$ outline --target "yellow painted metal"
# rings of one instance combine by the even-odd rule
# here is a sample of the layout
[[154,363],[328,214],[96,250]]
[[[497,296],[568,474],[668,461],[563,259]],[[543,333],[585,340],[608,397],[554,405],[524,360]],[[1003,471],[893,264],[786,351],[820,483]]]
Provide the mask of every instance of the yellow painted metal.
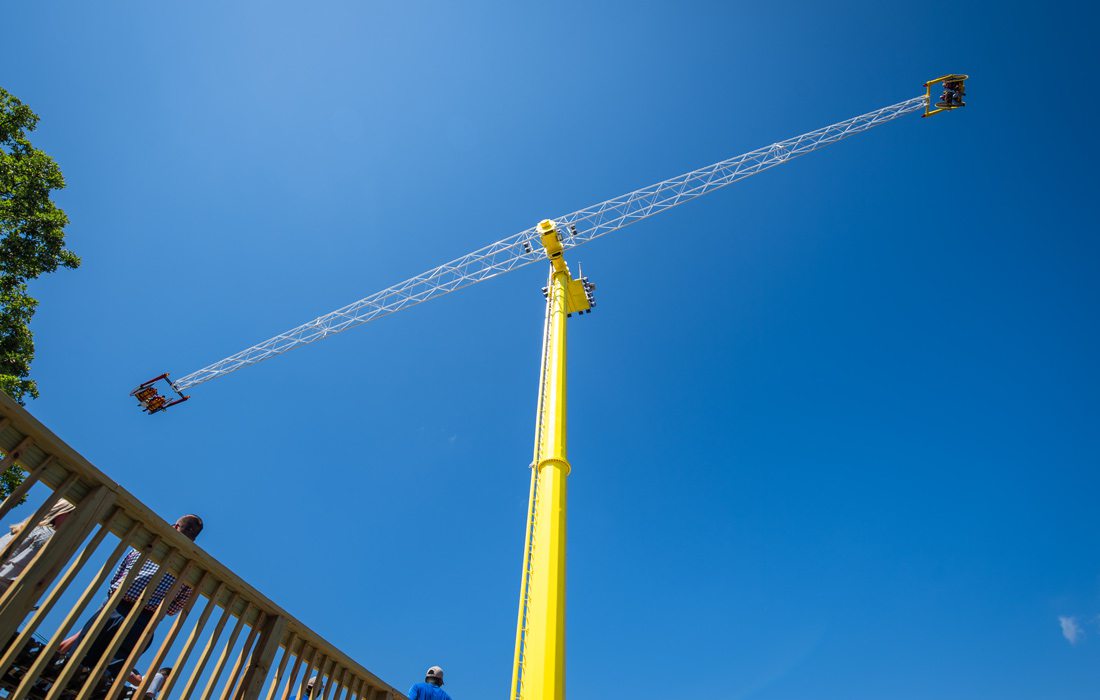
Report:
[[932,116],[941,112],[954,110],[959,108],[958,106],[946,107],[939,107],[932,109],[932,102],[931,89],[933,85],[940,84],[948,80],[954,80],[964,84],[969,77],[967,74],[947,74],[928,81],[923,85],[926,89],[925,102],[925,112],[920,116],[925,117]]
[[946,80],[952,80],[964,81],[970,77],[965,74],[947,74],[928,81],[923,85],[927,88],[935,84],[941,83]]
[[538,227],[551,267],[550,280],[546,290],[547,306],[536,424],[535,450],[528,516],[511,693],[511,700],[563,700],[565,695],[565,625],[566,527],[567,478],[571,470],[566,451],[566,319],[570,314],[591,308],[584,282],[573,279],[562,257],[563,249],[559,232],[552,221],[542,221]]
[[567,271],[563,257],[563,245],[560,234],[554,222],[550,220],[542,220],[537,226],[541,242],[545,249],[554,271],[555,272]]
[[591,306],[587,291],[582,280],[572,279],[570,278],[566,286],[566,294],[565,298],[567,315],[574,313],[580,313],[588,310]]

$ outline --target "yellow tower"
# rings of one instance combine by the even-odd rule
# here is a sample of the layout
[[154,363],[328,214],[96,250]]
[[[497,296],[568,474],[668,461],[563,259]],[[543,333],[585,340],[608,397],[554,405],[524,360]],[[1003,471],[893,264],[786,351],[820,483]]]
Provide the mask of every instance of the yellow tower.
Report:
[[571,469],[566,449],[566,319],[574,313],[591,311],[593,286],[584,278],[574,280],[564,260],[561,235],[554,221],[544,220],[537,227],[551,265],[550,278],[545,291],[547,301],[536,422],[536,429],[514,660],[510,700],[563,700],[565,693],[565,634],[566,526],[567,478]]

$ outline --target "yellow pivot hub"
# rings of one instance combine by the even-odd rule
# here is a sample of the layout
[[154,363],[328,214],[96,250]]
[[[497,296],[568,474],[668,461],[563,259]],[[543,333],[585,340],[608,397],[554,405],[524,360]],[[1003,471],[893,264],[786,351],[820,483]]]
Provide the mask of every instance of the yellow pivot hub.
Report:
[[591,294],[594,287],[585,278],[574,280],[562,256],[564,247],[555,223],[545,219],[537,227],[551,265],[550,282],[545,290],[547,301],[535,442],[511,693],[510,700],[563,700],[565,695],[566,480],[571,470],[566,451],[566,319],[574,313],[590,312],[593,302]]
[[[552,267],[552,275],[565,274],[563,283],[565,290],[564,308],[567,316],[577,313],[589,312],[593,304],[592,293],[594,286],[588,282],[586,278],[573,279],[562,255],[564,250],[561,235],[555,223],[550,220],[543,220],[537,225],[541,241],[546,251]],[[549,289],[544,289],[544,293],[549,294]]]

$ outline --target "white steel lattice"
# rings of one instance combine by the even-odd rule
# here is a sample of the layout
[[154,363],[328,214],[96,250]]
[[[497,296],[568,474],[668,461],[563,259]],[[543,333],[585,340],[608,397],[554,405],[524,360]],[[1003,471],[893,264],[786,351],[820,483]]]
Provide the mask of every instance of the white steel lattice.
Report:
[[[536,228],[532,227],[437,267],[262,342],[185,376],[174,383],[181,391],[397,311],[546,258]],[[920,96],[710,165],[554,219],[562,232],[565,248],[572,248],[802,155],[901,117],[925,109],[925,96]]]

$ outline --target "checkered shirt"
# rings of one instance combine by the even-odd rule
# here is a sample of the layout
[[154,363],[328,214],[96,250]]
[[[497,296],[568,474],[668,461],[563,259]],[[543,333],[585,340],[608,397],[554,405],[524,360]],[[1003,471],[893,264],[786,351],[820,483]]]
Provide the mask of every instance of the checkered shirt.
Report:
[[[159,565],[149,560],[146,560],[123,597],[124,601],[132,603],[137,602],[145,589],[159,570]],[[113,593],[124,580],[140,556],[138,550],[131,550],[122,561],[110,584],[109,593]],[[146,605],[145,610],[155,610],[162,601],[175,582],[175,578],[167,572],[154,591],[152,596]],[[183,585],[176,597],[168,606],[167,615],[174,615],[181,611],[193,592],[188,585]]]

